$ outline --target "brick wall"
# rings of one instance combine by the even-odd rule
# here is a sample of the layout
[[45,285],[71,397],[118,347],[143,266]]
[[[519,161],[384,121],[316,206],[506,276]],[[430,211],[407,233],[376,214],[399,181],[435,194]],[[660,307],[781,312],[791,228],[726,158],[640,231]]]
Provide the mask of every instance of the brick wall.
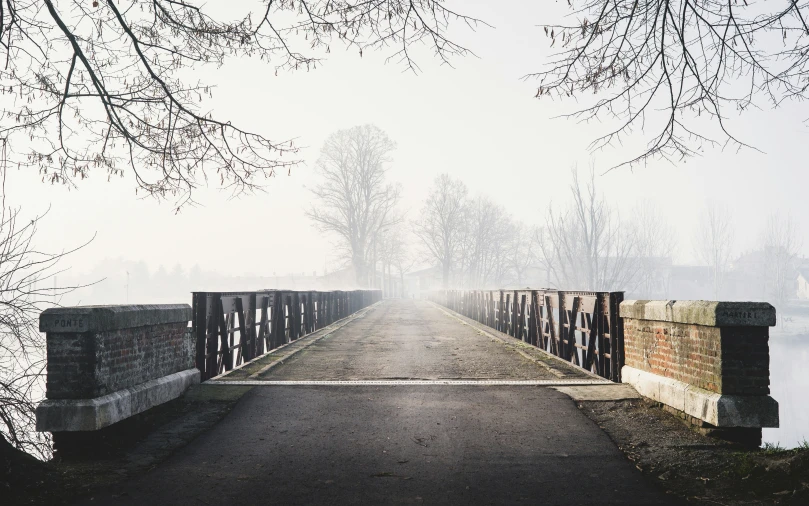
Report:
[[41,329],[47,332],[47,379],[46,398],[51,399],[85,399],[98,397],[168,375],[194,368],[195,343],[187,327],[191,307],[180,305],[159,306],[118,306],[79,308],[60,308],[46,311],[41,318]]
[[767,327],[708,326],[695,324],[624,318],[624,347],[625,365],[661,376],[675,379],[717,393],[731,395],[769,395],[769,355]]
[[194,367],[194,357],[187,333],[187,323],[181,322],[93,333],[70,334],[48,333],[47,399],[94,398],[156,378]]
[[95,346],[93,335],[89,333],[58,333],[48,332],[47,337],[47,366],[46,397],[50,399],[91,398],[94,390],[95,360],[94,350]]

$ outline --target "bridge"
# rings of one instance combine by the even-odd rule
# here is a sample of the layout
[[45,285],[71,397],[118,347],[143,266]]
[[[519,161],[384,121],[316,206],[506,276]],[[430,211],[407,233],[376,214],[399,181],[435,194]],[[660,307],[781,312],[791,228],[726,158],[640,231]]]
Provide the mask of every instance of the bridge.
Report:
[[182,394],[190,386],[202,381],[206,389],[248,390],[227,417],[150,472],[95,496],[85,504],[470,504],[542,503],[547,504],[674,504],[673,500],[648,483],[602,430],[578,409],[575,400],[613,400],[645,396],[667,405],[703,429],[753,445],[760,444],[761,427],[777,425],[777,403],[768,396],[767,334],[775,313],[767,303],[624,301],[621,292],[498,291],[438,291],[426,299],[382,299],[378,291],[306,292],[195,293],[189,305],[62,308],[45,311],[39,322],[48,339],[48,398],[38,409],[39,430],[53,432],[57,453],[85,444],[117,423]]

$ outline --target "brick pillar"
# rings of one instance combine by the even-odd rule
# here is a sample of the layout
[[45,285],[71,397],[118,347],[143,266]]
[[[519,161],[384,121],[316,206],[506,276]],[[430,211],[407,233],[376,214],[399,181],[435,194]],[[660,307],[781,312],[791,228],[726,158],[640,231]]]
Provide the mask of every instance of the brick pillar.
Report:
[[768,331],[775,323],[775,310],[770,304],[753,302],[665,301],[624,301],[619,308],[624,324],[624,345],[625,365],[622,371],[622,381],[631,384],[643,395],[659,402],[682,414],[687,419],[709,430],[722,429],[732,439],[738,435],[760,440],[762,427],[778,427],[778,403],[769,396],[769,364]]
[[98,430],[180,396],[189,385],[199,382],[199,372],[195,367],[195,339],[187,327],[192,313],[189,305],[166,305],[88,306],[47,309],[40,317],[40,331],[46,332],[47,354],[47,376],[46,399],[37,407],[37,430],[57,433]]

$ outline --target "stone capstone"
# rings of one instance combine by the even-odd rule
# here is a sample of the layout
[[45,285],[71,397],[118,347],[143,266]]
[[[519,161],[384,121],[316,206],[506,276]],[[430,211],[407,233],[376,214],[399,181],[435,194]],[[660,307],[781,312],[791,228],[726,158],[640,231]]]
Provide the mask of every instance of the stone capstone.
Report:
[[762,302],[689,301],[669,301],[627,300],[620,303],[620,317],[625,318],[691,324],[714,327],[755,326],[769,327],[776,325],[776,315],[775,308],[768,303]]
[[154,305],[85,306],[57,308],[48,308],[40,314],[39,329],[42,332],[72,333],[99,332],[179,322],[189,322],[192,317],[192,308],[187,304],[162,304]]

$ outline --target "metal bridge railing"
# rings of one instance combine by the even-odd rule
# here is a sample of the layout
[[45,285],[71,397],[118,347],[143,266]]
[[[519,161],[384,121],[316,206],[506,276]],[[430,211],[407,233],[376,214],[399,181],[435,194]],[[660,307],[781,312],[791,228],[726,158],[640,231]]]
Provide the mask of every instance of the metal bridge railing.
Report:
[[228,371],[273,349],[315,331],[381,300],[381,290],[329,291],[300,291],[266,290],[251,292],[194,292],[192,330],[196,343],[196,367],[200,370],[203,381]]
[[523,290],[490,290],[480,291],[444,290],[431,292],[430,300],[490,327],[526,342],[607,379],[617,382],[621,382],[621,369],[624,364],[623,347],[623,326],[619,313],[619,306],[624,297],[624,292],[589,292],[527,289]]

